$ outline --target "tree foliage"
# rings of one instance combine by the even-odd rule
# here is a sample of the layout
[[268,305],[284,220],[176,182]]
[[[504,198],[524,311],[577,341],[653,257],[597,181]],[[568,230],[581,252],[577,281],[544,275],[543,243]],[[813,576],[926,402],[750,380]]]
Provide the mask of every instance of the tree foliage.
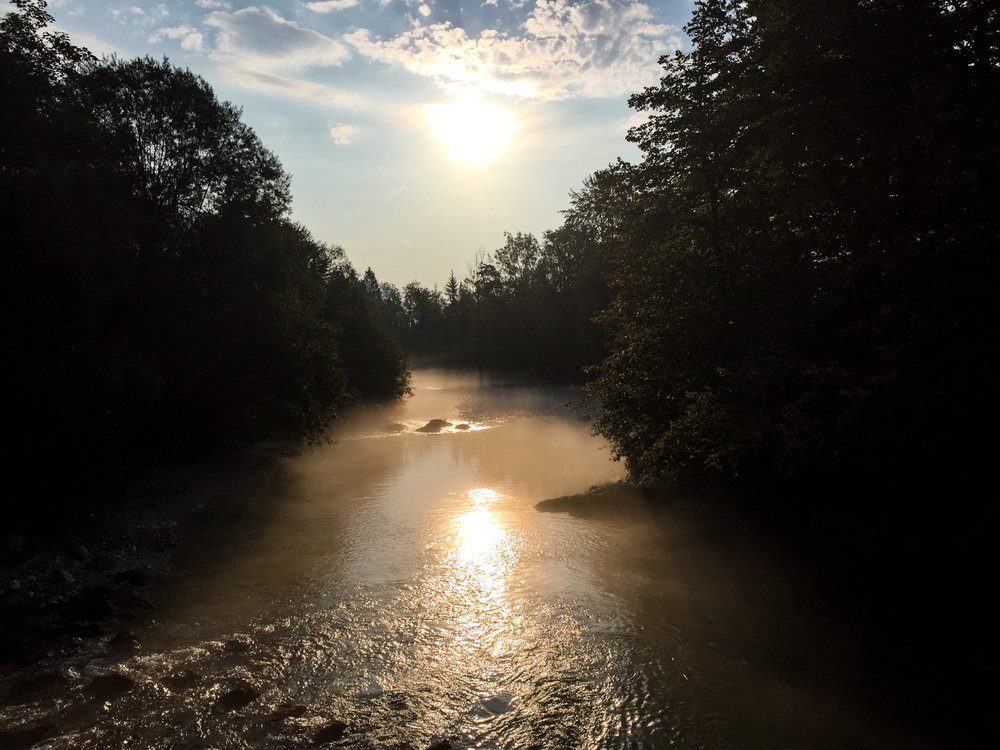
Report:
[[570,210],[564,227],[546,234],[541,241],[530,233],[505,233],[505,244],[492,253],[479,256],[462,283],[451,273],[442,293],[413,282],[405,287],[403,298],[404,313],[398,335],[410,352],[457,365],[516,371],[581,382],[584,367],[603,355],[603,335],[593,318],[608,298],[599,233]]
[[[203,452],[250,440],[317,438],[345,405],[359,398],[397,398],[409,388],[404,360],[369,304],[364,285],[340,250],[315,242],[306,229],[288,220],[289,176],[230,104],[218,101],[206,81],[165,61],[97,59],[45,27],[52,21],[41,0],[16,0],[17,9],[0,19],[0,79],[5,97],[0,112],[0,197],[5,210],[0,235],[6,253],[5,298],[9,311],[4,340],[15,397],[7,427],[17,436],[14,459],[32,493],[77,500],[107,493],[114,477],[138,461]],[[7,518],[14,525],[52,506],[14,502]]]
[[601,364],[593,390],[606,408],[598,426],[636,476],[655,476],[676,469],[787,476],[832,472],[891,478],[904,469],[973,467],[984,458],[976,440],[992,399],[980,366],[997,347],[982,325],[992,318],[989,296],[1000,230],[993,204],[999,182],[1000,74],[996,44],[1000,15],[982,3],[872,3],[850,0],[764,2],[702,1],[688,26],[692,49],[660,60],[665,72],[659,84],[632,97],[630,104],[649,118],[629,134],[645,153],[642,163],[623,171],[632,209],[611,246],[613,299],[604,317],[615,336],[611,355]]

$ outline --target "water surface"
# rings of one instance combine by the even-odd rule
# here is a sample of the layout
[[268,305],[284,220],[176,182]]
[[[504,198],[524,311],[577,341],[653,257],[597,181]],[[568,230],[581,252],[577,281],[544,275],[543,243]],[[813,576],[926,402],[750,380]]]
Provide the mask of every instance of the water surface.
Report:
[[[401,405],[360,411],[337,427],[332,442],[306,450],[205,508],[182,530],[176,581],[158,599],[137,656],[122,659],[92,652],[70,667],[82,679],[114,669],[136,679],[136,688],[113,701],[84,703],[80,689],[19,710],[56,716],[67,732],[42,747],[228,748],[310,747],[333,719],[347,725],[332,746],[423,748],[445,739],[455,748],[669,748],[902,747],[912,743],[882,724],[850,633],[810,612],[807,583],[736,528],[686,504],[589,520],[534,510],[535,502],[622,478],[622,467],[614,462],[567,389],[531,386],[427,369],[415,373],[415,395]],[[247,690],[247,704],[232,709],[219,700],[233,689]],[[434,434],[417,431],[434,418],[452,423]]]

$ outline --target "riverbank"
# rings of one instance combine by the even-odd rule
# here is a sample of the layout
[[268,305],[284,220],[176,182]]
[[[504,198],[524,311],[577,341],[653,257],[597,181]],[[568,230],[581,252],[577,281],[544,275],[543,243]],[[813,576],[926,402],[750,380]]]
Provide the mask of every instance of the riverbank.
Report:
[[261,484],[277,469],[288,446],[241,451],[185,466],[137,471],[120,497],[80,510],[70,523],[60,518],[22,535],[2,537],[0,551],[0,683],[20,698],[19,692],[30,694],[45,684],[31,678],[10,684],[9,675],[27,672],[44,661],[64,659],[85,653],[134,654],[141,646],[135,634],[149,617],[159,593],[173,577],[176,552],[184,542],[184,530],[203,509]]

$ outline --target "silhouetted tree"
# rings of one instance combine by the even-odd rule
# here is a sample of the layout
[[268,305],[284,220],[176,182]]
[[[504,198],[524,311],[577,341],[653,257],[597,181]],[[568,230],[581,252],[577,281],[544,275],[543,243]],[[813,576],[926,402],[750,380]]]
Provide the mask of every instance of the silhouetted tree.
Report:
[[20,498],[51,497],[51,504],[15,501],[6,519],[12,527],[55,517],[67,509],[113,493],[115,479],[134,462],[206,451],[259,438],[317,438],[342,407],[355,398],[396,398],[408,389],[408,373],[375,302],[340,250],[317,243],[304,228],[288,221],[288,177],[230,104],[218,101],[205,81],[188,71],[148,59],[100,61],[45,27],[52,21],[42,1],[16,0],[17,9],[0,19],[0,75],[5,99],[0,111],[0,196],[4,209],[0,238],[8,255],[3,289],[10,313],[4,344],[15,394],[7,428],[20,437],[12,455],[31,491],[14,491]]
[[997,184],[1000,75],[989,42],[1000,23],[996,13],[979,15],[975,33],[965,24],[978,8],[940,3],[784,2],[768,3],[707,0],[698,4],[688,29],[693,49],[661,60],[665,73],[660,83],[630,100],[650,118],[629,135],[646,153],[642,163],[624,172],[632,206],[612,248],[614,298],[605,317],[615,334],[612,355],[602,363],[594,390],[606,408],[598,425],[637,476],[655,476],[672,469],[715,469],[726,473],[794,476],[823,471],[895,481],[902,475],[924,477],[936,467],[970,472],[982,458],[975,439],[989,391],[975,364],[994,347],[975,332],[990,310],[986,280],[995,274],[991,251],[1000,236],[988,186]]

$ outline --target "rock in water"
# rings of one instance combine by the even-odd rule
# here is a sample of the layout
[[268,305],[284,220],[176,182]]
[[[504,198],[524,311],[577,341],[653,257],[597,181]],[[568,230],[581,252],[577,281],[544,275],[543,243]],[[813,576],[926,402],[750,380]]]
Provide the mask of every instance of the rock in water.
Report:
[[112,673],[96,677],[87,685],[85,692],[90,698],[100,701],[112,700],[121,696],[132,690],[136,683],[130,678],[119,673]]
[[180,692],[196,684],[201,676],[190,670],[181,670],[171,673],[162,679],[163,684],[169,688],[172,692]]
[[240,709],[257,699],[259,694],[252,688],[248,686],[241,686],[224,693],[218,698],[217,705],[226,710],[233,711]]
[[314,743],[317,745],[333,742],[343,736],[347,726],[344,722],[337,720],[333,720],[322,727],[314,734]]
[[440,419],[433,419],[422,427],[416,429],[417,432],[428,433],[439,433],[443,428],[451,426],[451,423],[446,420]]
[[511,702],[513,698],[509,695],[501,693],[482,700],[481,705],[490,714],[496,715],[508,712],[512,709]]
[[126,631],[122,631],[117,634],[109,641],[108,646],[112,652],[123,655],[132,655],[137,654],[140,650],[140,644],[137,638],[132,634]]

